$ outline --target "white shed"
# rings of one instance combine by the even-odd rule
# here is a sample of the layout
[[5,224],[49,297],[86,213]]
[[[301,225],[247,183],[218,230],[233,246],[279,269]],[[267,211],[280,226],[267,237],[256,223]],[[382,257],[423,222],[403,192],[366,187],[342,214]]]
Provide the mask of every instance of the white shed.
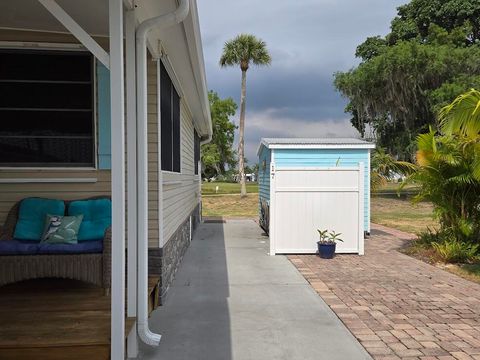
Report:
[[258,152],[259,160],[259,201],[260,225],[270,236],[270,255],[281,253],[313,253],[317,251],[318,229],[327,229],[342,234],[343,242],[337,243],[337,253],[356,253],[362,255],[364,251],[364,234],[370,231],[370,152],[374,145],[363,140],[346,138],[288,139],[262,139]]

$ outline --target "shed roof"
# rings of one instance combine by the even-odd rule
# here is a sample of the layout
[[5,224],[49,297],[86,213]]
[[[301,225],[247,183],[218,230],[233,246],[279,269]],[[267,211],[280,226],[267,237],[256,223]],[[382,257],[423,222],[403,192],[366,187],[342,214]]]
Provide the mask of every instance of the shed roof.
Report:
[[307,149],[371,149],[375,148],[375,144],[362,139],[352,138],[262,138],[261,141],[260,146],[257,153],[259,153],[262,145],[270,149],[294,149],[298,148]]

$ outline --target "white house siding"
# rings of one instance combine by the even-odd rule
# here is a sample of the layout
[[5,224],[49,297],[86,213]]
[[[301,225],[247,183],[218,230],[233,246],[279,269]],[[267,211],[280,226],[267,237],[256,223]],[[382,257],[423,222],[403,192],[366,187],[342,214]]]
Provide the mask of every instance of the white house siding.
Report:
[[[111,194],[111,171],[106,169],[48,168],[0,168],[0,226],[2,226],[11,207],[17,202],[27,197],[37,197],[61,199],[68,200],[85,198]],[[1,29],[0,34],[0,41],[56,43],[67,43],[78,44],[78,41],[72,35]],[[104,38],[97,38],[102,47],[108,49],[108,45]],[[56,180],[49,182],[49,177]],[[98,117],[96,126],[98,131]]]
[[[79,199],[102,195],[109,195],[111,187],[110,182],[110,170],[78,170],[74,169],[62,170],[38,169],[32,170],[14,170],[0,169],[0,226],[3,226],[7,215],[12,206],[17,202],[27,197],[37,197],[63,199],[68,200]],[[56,182],[46,182],[50,178],[54,178]],[[18,181],[30,181],[30,183],[18,183]],[[84,182],[87,179],[95,182]],[[58,183],[59,179],[64,179],[64,181]]]
[[149,58],[147,65],[147,103],[148,123],[147,127],[148,137],[148,186],[149,190],[148,194],[149,208],[148,216],[149,224],[149,247],[158,247],[159,241],[159,223],[158,198],[159,180],[158,171],[159,167],[158,146],[158,127],[157,104],[157,62]]
[[[61,170],[44,168],[37,169],[0,169],[0,226],[2,226],[11,207],[18,201],[26,197],[34,196],[39,197],[65,199],[76,199],[102,195],[110,195],[111,187],[111,170],[89,169],[65,169]],[[163,172],[163,189],[164,241],[168,241],[178,228],[189,216],[198,204],[199,200],[199,176],[194,174],[194,132],[193,121],[182,98],[181,105],[181,173]],[[157,94],[157,63],[149,57],[147,70],[148,102],[148,175],[149,197],[149,247],[158,248],[160,244],[159,237],[159,174]],[[64,42],[79,43],[73,36],[42,33],[22,32],[3,30],[0,33],[0,40],[15,41],[23,41]],[[65,182],[43,183],[17,183],[18,179],[42,179],[44,178],[55,178],[66,179]],[[70,179],[94,178],[95,182],[75,182]],[[102,46],[108,49],[108,45],[103,41]]]
[[[38,197],[71,200],[111,194],[111,171],[107,169],[61,169],[37,168],[39,169],[0,169],[0,226],[2,226],[12,206],[17,202],[27,197]],[[149,198],[149,243],[158,247],[159,242],[158,199],[158,155],[157,151],[158,145],[157,107],[156,62],[149,59],[147,71],[148,75],[148,162]],[[47,182],[47,178],[56,178],[55,182]],[[19,181],[30,181],[27,183],[19,183]],[[85,183],[85,178],[90,179]],[[97,135],[97,145],[99,140]],[[57,180],[64,179],[64,181]]]
[[181,105],[181,173],[163,172],[163,218],[164,220],[163,237],[166,243],[180,226],[184,223],[198,204],[200,199],[199,188],[199,175],[194,175],[194,130],[193,121],[182,98]]

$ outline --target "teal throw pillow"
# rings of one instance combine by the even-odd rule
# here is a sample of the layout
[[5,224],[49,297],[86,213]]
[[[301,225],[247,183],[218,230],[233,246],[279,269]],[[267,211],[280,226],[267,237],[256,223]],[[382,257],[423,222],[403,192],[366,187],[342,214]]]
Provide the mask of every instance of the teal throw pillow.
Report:
[[69,216],[47,215],[46,219],[44,232],[42,238],[42,243],[59,244],[76,244],[78,241],[78,233],[83,219],[83,215],[73,216]]
[[99,240],[103,239],[106,229],[111,226],[112,220],[111,216],[112,208],[110,199],[102,198],[101,199],[79,200],[71,202],[68,208],[67,215],[83,215],[83,221],[79,231],[78,240],[82,241]]
[[65,206],[64,201],[60,200],[39,198],[27,198],[21,201],[19,209],[18,218],[14,234],[14,238],[20,240],[27,240],[40,242],[44,228],[46,214],[63,216],[65,213]]

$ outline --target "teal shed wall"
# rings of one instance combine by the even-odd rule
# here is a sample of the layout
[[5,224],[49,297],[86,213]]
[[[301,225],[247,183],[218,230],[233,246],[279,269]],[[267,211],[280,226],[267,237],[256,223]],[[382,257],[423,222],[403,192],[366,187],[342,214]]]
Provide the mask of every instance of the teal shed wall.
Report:
[[[262,163],[262,156],[268,156],[268,161],[270,164],[270,152],[273,151],[275,167],[333,167],[337,166],[342,167],[352,167],[357,166],[360,162],[364,163],[365,170],[364,193],[364,224],[366,231],[370,231],[370,149],[273,149],[269,150],[263,144],[259,159],[260,167]],[[259,197],[270,199],[270,177],[268,173],[268,181],[262,178],[259,172]],[[267,171],[270,172],[270,166]]]
[[270,207],[270,174],[271,152],[267,147],[262,146],[260,150],[259,157],[258,185],[259,187],[259,222],[260,226],[264,229],[266,233],[269,233]]
[[[259,167],[258,178],[259,194],[259,198],[265,200],[269,201],[270,195],[270,170],[271,154],[271,150],[267,149],[266,147],[262,146],[261,152],[259,156]],[[262,167],[265,160],[265,168]]]

